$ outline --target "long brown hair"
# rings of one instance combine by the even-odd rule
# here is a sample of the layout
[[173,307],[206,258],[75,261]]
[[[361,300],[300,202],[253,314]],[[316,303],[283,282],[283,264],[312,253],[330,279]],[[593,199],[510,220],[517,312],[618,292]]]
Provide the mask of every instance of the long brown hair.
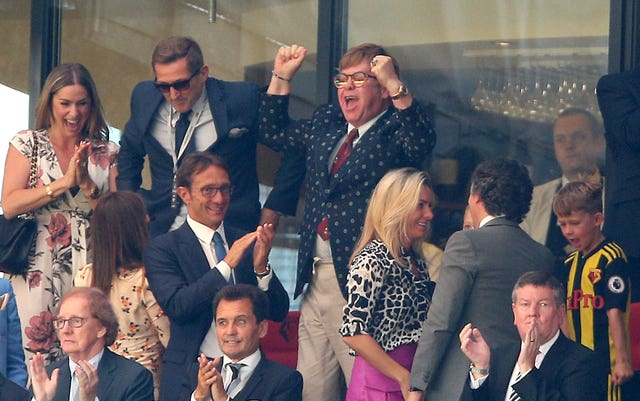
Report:
[[143,267],[143,251],[149,239],[148,225],[145,205],[140,196],[133,192],[127,191],[119,191],[103,194],[95,208],[91,226],[92,236],[93,273],[91,286],[99,288],[106,293],[110,292],[111,285],[118,268],[130,270]]
[[81,134],[81,138],[93,141],[104,140],[108,140],[109,136],[108,126],[105,120],[102,105],[94,82],[88,70],[81,64],[77,63],[59,64],[50,72],[43,87],[36,109],[36,129],[48,129],[52,124],[53,119],[52,108],[52,103],[53,97],[58,91],[67,86],[76,85],[80,85],[84,87],[90,99],[90,113],[86,125]]

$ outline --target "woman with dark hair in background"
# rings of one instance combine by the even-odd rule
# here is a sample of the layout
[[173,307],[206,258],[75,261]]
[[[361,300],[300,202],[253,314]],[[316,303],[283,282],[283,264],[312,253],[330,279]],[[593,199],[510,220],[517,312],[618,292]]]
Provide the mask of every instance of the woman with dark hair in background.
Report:
[[148,285],[142,258],[144,248],[149,240],[148,219],[144,203],[140,196],[131,191],[120,191],[107,194],[102,197],[95,208],[92,223],[92,246],[93,264],[89,264],[80,269],[75,280],[75,286],[92,286],[101,289],[110,299],[118,318],[119,328],[115,342],[109,348],[120,355],[137,361],[153,373],[155,398],[158,399],[159,381],[162,355],[169,339],[169,321],[158,304]]

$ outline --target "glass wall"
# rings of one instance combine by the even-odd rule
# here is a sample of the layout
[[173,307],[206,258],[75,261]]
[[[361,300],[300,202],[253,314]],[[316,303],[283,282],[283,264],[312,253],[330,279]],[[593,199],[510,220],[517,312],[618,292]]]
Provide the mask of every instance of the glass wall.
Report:
[[[312,54],[316,54],[316,46],[318,5],[316,0],[195,0],[191,1],[169,0],[96,0],[90,1],[64,0],[62,15],[62,62],[76,61],[86,65],[94,77],[110,124],[121,130],[129,117],[129,102],[132,89],[139,81],[154,79],[150,61],[154,46],[160,39],[174,35],[188,35],[197,40],[203,50],[205,62],[210,68],[210,75],[223,80],[248,80],[266,86],[270,80],[274,57],[281,44],[297,41],[304,43]],[[300,212],[296,218],[286,218],[281,221],[276,245],[271,255],[271,261],[288,290],[293,294]],[[309,116],[315,105],[315,56],[311,55],[297,78],[292,101],[292,116]],[[264,200],[273,182],[273,175],[279,163],[279,155],[260,145],[258,167]]]
[[2,0],[0,4],[0,50],[2,61],[0,65],[0,167],[0,183],[4,174],[4,162],[10,139],[20,130],[27,129],[29,114],[28,106],[29,100],[28,94],[29,82],[29,52],[24,49],[29,49],[30,33],[30,15],[31,11],[29,2],[18,0]]
[[517,158],[529,167],[535,185],[561,176],[553,151],[552,124],[559,111],[571,107],[585,108],[600,118],[595,95],[595,85],[599,77],[607,73],[609,22],[609,2],[596,0],[551,1],[469,0],[405,0],[390,8],[389,2],[382,0],[350,0],[348,10],[348,47],[364,42],[375,42],[382,45],[399,60],[404,80],[419,100],[430,106],[435,121],[438,138],[433,160],[425,160],[425,165],[432,173],[441,205],[434,226],[436,243],[442,245],[451,232],[461,227],[462,210],[466,203],[468,178],[477,163],[484,159],[498,157]]
[[[426,105],[434,118],[438,139],[432,159],[425,158],[425,167],[431,171],[440,200],[433,241],[442,246],[449,234],[460,227],[470,173],[480,160],[492,157],[514,157],[526,163],[536,184],[558,177],[560,170],[554,156],[551,131],[556,112],[570,106],[584,107],[598,115],[594,91],[596,80],[607,71],[610,2],[601,0],[517,0],[404,0],[393,2],[382,0],[319,1],[308,0],[62,0],[62,27],[61,62],[81,62],[87,66],[95,78],[110,123],[118,133],[129,117],[130,92],[138,81],[155,78],[149,62],[156,41],[171,35],[191,35],[201,44],[212,76],[227,80],[250,80],[266,86],[270,78],[273,57],[281,44],[300,43],[309,49],[308,59],[294,81],[291,111],[294,117],[309,117],[321,97],[332,91],[331,82],[317,83],[316,75],[331,76],[335,65],[318,64],[318,35],[321,22],[320,44],[325,47],[331,35],[328,22],[319,20],[318,8],[344,4],[343,15],[334,16],[345,24],[333,28],[346,33],[345,48],[364,42],[378,42],[399,60],[404,81],[419,100]],[[28,106],[30,1],[2,0],[0,4],[3,61],[0,65],[0,100],[8,90],[10,102],[2,100],[0,157],[4,158],[8,141],[17,130],[27,128]],[[282,220],[273,262],[291,290],[295,272],[299,216]],[[258,168],[264,194],[268,193],[280,156],[260,146]]]

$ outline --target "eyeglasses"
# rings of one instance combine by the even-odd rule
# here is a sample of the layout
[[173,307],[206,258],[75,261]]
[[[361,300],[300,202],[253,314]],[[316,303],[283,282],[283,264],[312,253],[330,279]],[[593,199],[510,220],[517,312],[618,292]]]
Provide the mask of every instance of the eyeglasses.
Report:
[[367,78],[371,78],[376,79],[376,76],[359,71],[352,74],[339,73],[334,76],[333,81],[336,88],[340,89],[348,83],[349,78],[351,78],[352,82],[355,87],[360,87],[366,82]]
[[164,83],[155,81],[155,85],[157,89],[164,93],[168,93],[172,87],[177,91],[182,91],[186,90],[190,88],[190,83],[193,78],[201,72],[201,69],[197,69],[188,79],[179,80],[172,83]]
[[233,190],[233,186],[229,185],[223,185],[219,187],[211,186],[206,186],[201,188],[200,191],[203,196],[207,198],[211,198],[215,196],[220,192],[223,196],[227,197],[230,196]]
[[61,318],[53,320],[53,324],[54,328],[59,330],[64,328],[64,327],[67,321],[71,327],[76,328],[82,327],[84,324],[88,319],[89,318],[76,317],[72,317],[68,319]]

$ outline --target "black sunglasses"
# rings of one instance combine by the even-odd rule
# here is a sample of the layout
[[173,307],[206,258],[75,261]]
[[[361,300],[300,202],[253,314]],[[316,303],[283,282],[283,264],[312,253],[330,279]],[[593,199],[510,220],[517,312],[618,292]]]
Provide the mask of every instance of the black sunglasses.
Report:
[[164,83],[155,81],[155,85],[157,89],[164,93],[168,93],[172,87],[177,91],[183,91],[189,89],[191,80],[200,73],[201,69],[197,69],[188,79],[180,80],[176,81],[172,83]]

